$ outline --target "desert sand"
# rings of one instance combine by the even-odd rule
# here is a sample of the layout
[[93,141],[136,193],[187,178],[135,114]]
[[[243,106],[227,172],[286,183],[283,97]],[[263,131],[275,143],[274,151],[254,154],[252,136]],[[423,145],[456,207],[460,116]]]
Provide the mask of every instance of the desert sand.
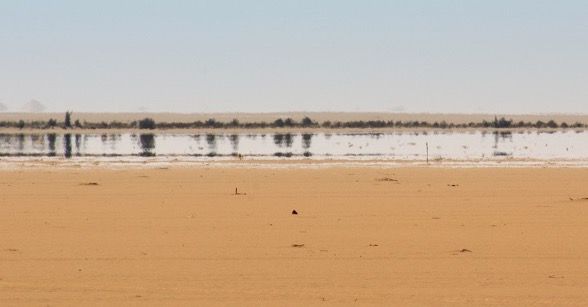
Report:
[[298,305],[495,306],[588,306],[588,199],[588,168],[392,168],[328,167],[313,169],[294,167],[289,169],[176,167],[157,169],[62,169],[41,168],[0,170],[0,305],[24,305],[126,305]]
[[[461,124],[486,120],[490,121],[494,120],[494,114],[440,113],[402,113],[380,112],[293,112],[271,113],[152,113],[102,113],[74,112],[71,119],[91,122],[112,121],[129,122],[149,117],[158,122],[184,122],[205,121],[212,118],[222,122],[229,122],[234,119],[238,119],[241,123],[256,122],[272,122],[279,118],[292,118],[299,121],[306,115],[316,121],[349,121],[370,120],[417,121],[440,122],[444,120],[450,123]],[[554,120],[558,122],[566,122],[570,124],[577,122],[588,124],[588,114],[571,114],[553,113],[551,114],[496,114],[496,116],[510,118],[516,121],[530,121],[534,122],[540,120],[545,121]],[[56,119],[62,121],[64,117],[64,112],[50,113],[30,113],[18,112],[14,113],[0,112],[0,121],[14,121],[23,120],[28,121]]]

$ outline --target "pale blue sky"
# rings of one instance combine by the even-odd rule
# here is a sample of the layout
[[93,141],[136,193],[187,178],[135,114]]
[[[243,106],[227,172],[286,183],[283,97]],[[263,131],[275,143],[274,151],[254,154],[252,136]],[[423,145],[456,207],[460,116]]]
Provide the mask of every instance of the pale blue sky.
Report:
[[152,111],[190,112],[277,111],[375,111],[529,113],[559,112],[588,113],[588,1],[475,1],[368,1],[323,0],[293,1],[166,1],[0,0],[0,102],[14,112],[31,99],[40,100],[51,111],[136,111],[142,108]]

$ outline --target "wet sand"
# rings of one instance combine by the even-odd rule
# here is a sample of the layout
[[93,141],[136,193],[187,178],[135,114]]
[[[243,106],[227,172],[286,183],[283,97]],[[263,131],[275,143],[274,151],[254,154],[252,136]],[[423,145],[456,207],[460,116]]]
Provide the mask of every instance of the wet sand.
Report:
[[269,305],[368,304],[406,306],[586,306],[588,302],[588,199],[588,168],[490,168],[486,169],[329,167],[316,169],[289,169],[173,167],[160,169],[60,169],[40,168],[0,171],[0,301],[2,306],[17,305]]

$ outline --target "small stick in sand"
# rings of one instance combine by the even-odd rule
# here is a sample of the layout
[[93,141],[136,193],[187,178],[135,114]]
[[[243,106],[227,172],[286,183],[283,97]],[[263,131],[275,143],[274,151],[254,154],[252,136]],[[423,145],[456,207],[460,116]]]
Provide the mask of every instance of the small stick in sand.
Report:
[[236,186],[235,191],[234,195],[236,196],[239,195],[248,195],[245,193],[240,193],[239,194],[238,189]]

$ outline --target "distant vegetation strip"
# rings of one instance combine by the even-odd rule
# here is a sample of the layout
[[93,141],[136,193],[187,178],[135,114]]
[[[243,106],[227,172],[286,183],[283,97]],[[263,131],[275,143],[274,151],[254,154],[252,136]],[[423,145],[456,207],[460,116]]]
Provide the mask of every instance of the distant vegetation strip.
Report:
[[107,122],[90,122],[77,120],[73,121],[71,112],[66,112],[63,121],[52,119],[45,121],[0,121],[0,128],[35,129],[69,128],[88,129],[209,129],[229,129],[233,128],[246,129],[285,128],[325,128],[329,129],[346,128],[430,128],[444,129],[465,128],[495,128],[500,129],[509,128],[513,129],[518,128],[554,129],[559,128],[586,128],[588,125],[578,122],[569,124],[565,122],[558,123],[553,120],[545,122],[540,120],[535,122],[523,121],[516,122],[511,119],[499,118],[495,117],[494,120],[477,122],[461,123],[449,123],[445,121],[434,122],[420,121],[386,121],[382,120],[356,121],[330,121],[318,122],[306,117],[299,121],[288,118],[284,119],[280,118],[272,122],[240,122],[236,119],[229,122],[222,122],[211,118],[205,121],[183,122],[156,122],[150,118],[145,118],[141,120],[126,122],[115,121]]

